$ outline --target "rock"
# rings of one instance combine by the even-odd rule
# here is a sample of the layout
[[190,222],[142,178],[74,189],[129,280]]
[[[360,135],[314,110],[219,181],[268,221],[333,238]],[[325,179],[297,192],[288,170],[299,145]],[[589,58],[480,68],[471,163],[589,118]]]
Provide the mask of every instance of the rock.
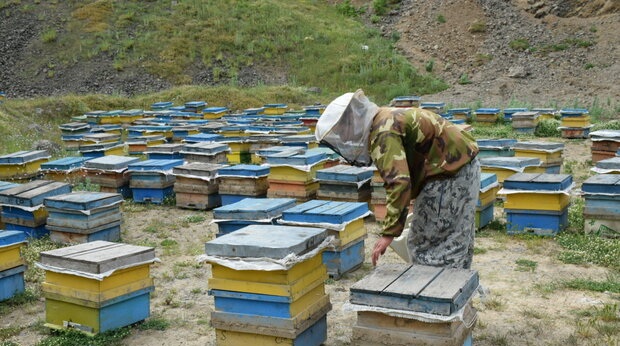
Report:
[[523,66],[512,66],[514,67],[510,67],[508,72],[508,76],[512,78],[524,78],[528,76],[529,75],[529,71]]

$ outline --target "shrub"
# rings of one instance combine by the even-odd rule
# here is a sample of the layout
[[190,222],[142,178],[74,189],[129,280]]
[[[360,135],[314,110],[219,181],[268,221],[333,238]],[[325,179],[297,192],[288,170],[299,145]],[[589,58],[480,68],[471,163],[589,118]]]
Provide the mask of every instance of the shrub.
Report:
[[513,40],[509,43],[509,47],[515,50],[522,51],[523,51],[527,50],[530,46],[529,41],[525,38],[521,38]]

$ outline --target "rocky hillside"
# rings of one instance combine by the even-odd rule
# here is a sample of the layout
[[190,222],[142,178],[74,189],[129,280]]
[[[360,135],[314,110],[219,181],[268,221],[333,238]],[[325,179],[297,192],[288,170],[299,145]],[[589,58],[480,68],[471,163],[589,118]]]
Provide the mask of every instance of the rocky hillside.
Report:
[[[378,20],[373,15],[373,1],[353,0],[351,5],[368,8],[362,16],[371,25],[378,26],[386,37],[398,37],[396,48],[422,71],[429,71],[440,76],[451,85],[450,89],[435,95],[425,95],[426,100],[444,101],[453,104],[481,103],[487,106],[505,107],[513,103],[525,103],[535,106],[591,105],[595,102],[617,109],[620,98],[620,34],[620,2],[616,0],[440,0],[433,1],[417,0],[388,1],[394,7]],[[32,13],[15,9],[7,13],[6,5],[0,23],[0,89],[10,97],[25,97],[72,93],[119,93],[133,94],[160,90],[170,87],[170,83],[138,69],[114,70],[111,56],[103,54],[65,69],[55,66],[53,78],[46,78],[46,69],[23,72],[26,60],[46,57],[45,45],[38,44],[46,28],[62,22],[67,13],[57,12]],[[271,72],[258,68],[247,73],[253,77],[247,80],[247,84],[269,84]],[[330,1],[334,4],[344,1]]]

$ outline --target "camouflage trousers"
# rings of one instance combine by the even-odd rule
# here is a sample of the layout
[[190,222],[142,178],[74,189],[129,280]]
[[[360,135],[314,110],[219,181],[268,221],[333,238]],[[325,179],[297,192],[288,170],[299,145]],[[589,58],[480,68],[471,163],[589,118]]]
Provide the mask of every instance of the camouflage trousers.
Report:
[[459,268],[470,268],[472,263],[474,246],[475,226],[475,213],[480,187],[480,167],[478,159],[474,158],[470,163],[462,167],[455,176],[447,178],[428,181],[414,202],[414,210],[408,240],[408,248],[414,264]]

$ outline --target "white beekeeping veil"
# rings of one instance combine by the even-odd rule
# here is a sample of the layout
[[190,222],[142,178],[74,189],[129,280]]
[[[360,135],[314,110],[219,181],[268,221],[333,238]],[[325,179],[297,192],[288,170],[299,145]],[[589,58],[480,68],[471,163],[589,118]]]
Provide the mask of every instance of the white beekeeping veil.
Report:
[[344,158],[351,164],[358,166],[369,166],[371,163],[369,148],[369,137],[371,122],[378,110],[378,106],[369,100],[359,88],[355,93],[347,93],[338,97],[327,106],[319,119],[316,126],[315,136],[319,142],[327,144]]

